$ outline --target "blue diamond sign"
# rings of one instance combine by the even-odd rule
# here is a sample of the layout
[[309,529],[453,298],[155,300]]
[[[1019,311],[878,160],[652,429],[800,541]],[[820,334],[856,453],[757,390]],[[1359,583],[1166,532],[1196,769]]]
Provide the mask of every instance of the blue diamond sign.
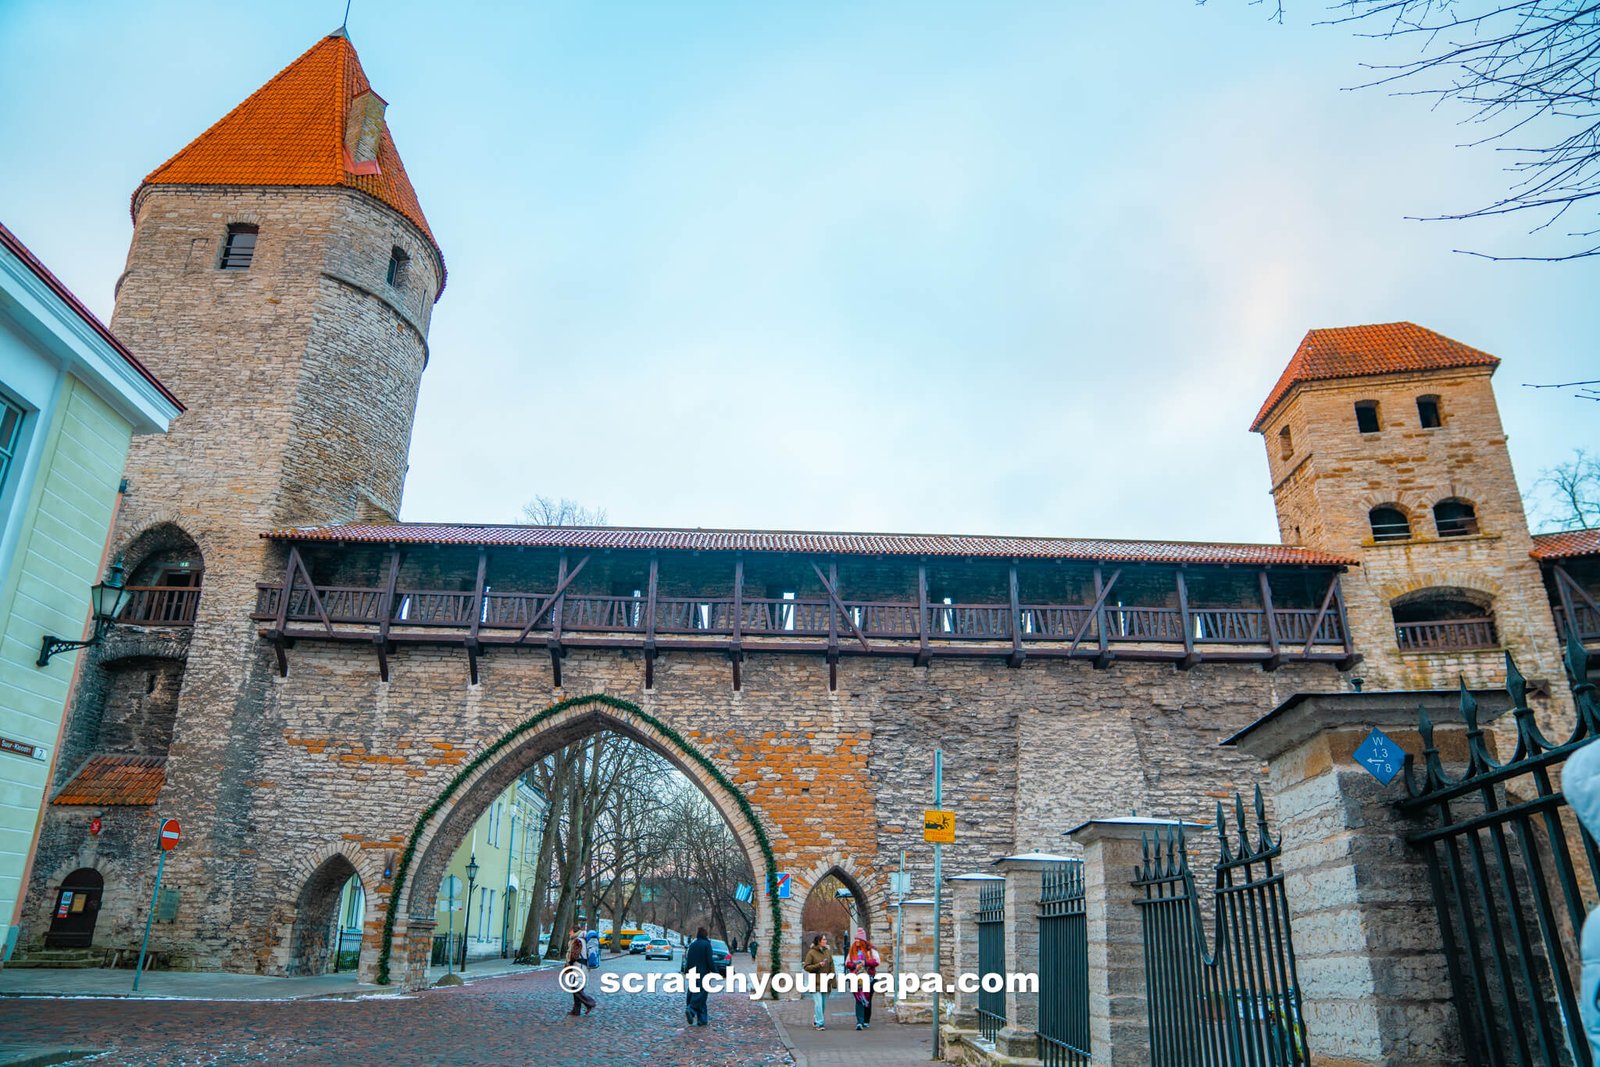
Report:
[[1386,786],[1399,774],[1406,754],[1402,748],[1375,726],[1368,736],[1356,750],[1354,756],[1358,763]]

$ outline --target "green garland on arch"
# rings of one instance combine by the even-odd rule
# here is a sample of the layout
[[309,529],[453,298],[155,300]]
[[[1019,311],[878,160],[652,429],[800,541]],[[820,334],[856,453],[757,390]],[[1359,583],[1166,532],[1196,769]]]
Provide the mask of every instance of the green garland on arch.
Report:
[[782,916],[776,893],[777,872],[774,854],[764,827],[745,794],[706,756],[677,732],[630,702],[614,697],[596,694],[571,698],[553,704],[509,730],[462,767],[440,794],[419,816],[410,835],[393,878],[384,920],[376,984],[389,985],[392,941],[397,904],[405,887],[418,842],[428,823],[450,800],[472,774],[515,740],[554,716],[568,709],[588,704],[600,704],[637,718],[667,739],[705,771],[736,803],[755,833],[765,864],[769,906],[774,930],[770,950],[771,968],[775,974],[781,967]]

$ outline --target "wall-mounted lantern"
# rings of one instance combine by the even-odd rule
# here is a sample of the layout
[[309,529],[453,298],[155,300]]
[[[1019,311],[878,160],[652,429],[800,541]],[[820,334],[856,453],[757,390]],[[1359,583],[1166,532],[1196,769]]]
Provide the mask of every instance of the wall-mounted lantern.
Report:
[[130,595],[126,592],[125,569],[120,555],[113,562],[105,579],[91,588],[94,628],[90,638],[82,641],[66,641],[49,634],[43,637],[40,654],[36,666],[46,667],[53,655],[95,645],[101,641],[127,603]]

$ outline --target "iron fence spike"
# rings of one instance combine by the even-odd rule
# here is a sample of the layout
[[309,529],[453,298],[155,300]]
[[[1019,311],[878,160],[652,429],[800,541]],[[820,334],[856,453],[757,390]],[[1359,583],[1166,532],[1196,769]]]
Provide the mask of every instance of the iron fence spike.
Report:
[[1254,850],[1248,834],[1248,823],[1246,818],[1242,794],[1235,791],[1235,815],[1240,844],[1240,856],[1250,856]]

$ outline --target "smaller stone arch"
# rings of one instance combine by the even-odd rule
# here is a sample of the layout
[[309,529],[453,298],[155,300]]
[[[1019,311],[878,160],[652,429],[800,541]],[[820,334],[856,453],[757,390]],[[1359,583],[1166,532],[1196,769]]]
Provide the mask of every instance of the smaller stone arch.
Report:
[[[886,897],[882,891],[869,892],[863,879],[856,876],[851,869],[853,865],[846,859],[829,858],[816,862],[797,884],[797,896],[800,902],[800,913],[796,917],[796,927],[804,927],[804,906],[818,885],[831,877],[850,890],[856,904],[856,924],[866,929],[869,939],[873,938],[874,921],[881,915],[886,914]],[[803,942],[808,942],[813,930],[799,930]],[[844,946],[839,946],[841,952]]]
[[[353,841],[328,845],[296,862],[290,877],[290,884],[302,887],[294,903],[293,917],[288,922],[277,969],[288,975],[318,975],[330,970],[334,952],[338,950],[338,909],[345,885],[355,877],[363,897],[363,915],[370,926],[378,879],[368,858]],[[370,951],[364,936],[360,955],[364,961]]]
[[144,626],[191,626],[195,620],[204,573],[204,554],[197,540],[175,521],[164,520],[147,527],[128,541],[118,552],[126,569],[126,582],[131,596],[122,616],[128,622]]
[[1371,537],[1376,543],[1404,541],[1412,539],[1415,535],[1414,520],[1409,510],[1397,501],[1391,500],[1369,507],[1367,514]]
[[1453,495],[1435,502],[1431,508],[1436,533],[1442,538],[1477,535],[1480,531],[1479,519],[1475,502],[1464,497]]
[[93,942],[96,921],[100,912],[105,880],[101,871],[91,865],[74,868],[61,879],[52,898],[50,927],[45,937],[45,947],[50,948],[89,948]]

